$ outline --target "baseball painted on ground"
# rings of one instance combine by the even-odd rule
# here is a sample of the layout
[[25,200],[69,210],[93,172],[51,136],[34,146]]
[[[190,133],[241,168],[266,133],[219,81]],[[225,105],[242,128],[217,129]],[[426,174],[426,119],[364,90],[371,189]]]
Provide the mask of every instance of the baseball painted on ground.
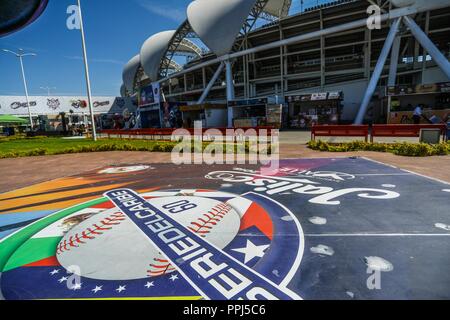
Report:
[[139,165],[141,166],[137,166],[117,167],[113,167],[102,170],[97,173],[101,174],[114,174],[129,173],[143,171],[151,168],[150,166],[144,165]]
[[[59,262],[66,270],[73,265],[79,267],[80,272],[79,276],[99,280],[132,280],[165,275],[176,270],[149,240],[125,214],[114,208],[100,213],[84,221],[67,233],[57,247],[57,258]],[[229,205],[213,199],[199,197],[177,196],[175,197],[164,197],[151,199],[148,202],[171,217],[191,231],[202,237],[207,241],[221,249],[225,248],[238,234],[240,227],[240,215]]]

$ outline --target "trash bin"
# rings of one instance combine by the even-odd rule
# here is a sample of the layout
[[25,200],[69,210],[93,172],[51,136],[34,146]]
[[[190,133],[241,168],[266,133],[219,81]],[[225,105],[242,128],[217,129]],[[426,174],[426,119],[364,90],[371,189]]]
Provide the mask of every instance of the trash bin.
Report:
[[440,129],[421,129],[420,132],[420,143],[434,144],[438,144],[441,142],[442,130]]

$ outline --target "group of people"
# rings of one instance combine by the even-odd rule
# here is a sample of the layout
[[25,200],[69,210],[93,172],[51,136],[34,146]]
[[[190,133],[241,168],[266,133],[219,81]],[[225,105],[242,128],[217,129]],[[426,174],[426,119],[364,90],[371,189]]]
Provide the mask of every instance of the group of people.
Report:
[[[446,123],[450,121],[450,114],[447,114],[443,119],[439,118],[434,115],[430,117],[429,118],[425,116],[424,111],[424,109],[427,107],[423,104],[419,104],[414,108],[413,115],[413,123],[417,125],[421,123],[423,117],[426,121],[431,123],[442,122]],[[413,108],[411,104],[409,104],[408,107],[409,110],[412,110]]]
[[70,125],[69,130],[72,136],[83,136],[86,132],[86,127],[84,123],[80,123],[82,124],[74,124]]

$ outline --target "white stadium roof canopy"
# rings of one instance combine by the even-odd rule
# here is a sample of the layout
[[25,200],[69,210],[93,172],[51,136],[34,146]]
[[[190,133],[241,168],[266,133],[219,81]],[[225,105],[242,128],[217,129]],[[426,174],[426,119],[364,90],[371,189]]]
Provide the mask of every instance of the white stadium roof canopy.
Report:
[[[233,46],[239,33],[252,10],[258,2],[265,2],[262,0],[195,0],[188,6],[187,11],[188,21],[192,28],[202,42],[212,51],[218,56],[229,53]],[[129,93],[133,92],[135,85],[136,75],[141,66],[151,81],[155,81],[159,79],[161,63],[165,56],[169,47],[174,39],[178,31],[172,30],[168,30],[156,34],[148,38],[144,43],[141,49],[140,54],[132,58],[125,66],[123,72],[123,82],[126,88]],[[288,15],[292,0],[268,0],[264,6],[263,12],[272,16],[279,16],[284,17]],[[201,57],[202,53],[202,49],[196,44],[185,37],[176,47],[176,54],[188,56]],[[181,66],[171,59],[167,67],[172,70],[180,70]]]
[[289,10],[291,6],[292,2],[291,0],[269,0],[264,9],[264,11],[271,15],[276,16],[285,17],[289,14]]
[[128,61],[124,68],[122,76],[124,86],[128,92],[133,92],[135,76],[140,66],[140,55],[135,55],[132,59]]
[[169,43],[175,33],[174,29],[158,33],[152,36],[145,41],[141,49],[140,56],[141,54],[141,63],[143,68],[145,72],[151,80],[156,80],[158,77],[160,62],[163,57]]
[[120,88],[120,95],[121,97],[125,97],[127,95],[127,91],[125,86],[123,83]]
[[[152,81],[157,80],[159,73],[159,68],[164,55],[169,45],[169,44],[176,32],[175,29],[158,33],[152,36],[145,41],[141,49],[140,58],[140,62],[145,72]],[[177,48],[177,53],[193,56],[201,57],[202,50],[198,46],[188,39],[184,39]],[[174,69],[180,67],[171,62],[171,67]]]
[[220,0],[196,0],[189,5],[187,11],[188,20],[193,29],[202,41],[218,56],[226,54],[230,52],[235,42],[236,38],[251,10],[255,4],[255,0],[230,0],[226,1]]

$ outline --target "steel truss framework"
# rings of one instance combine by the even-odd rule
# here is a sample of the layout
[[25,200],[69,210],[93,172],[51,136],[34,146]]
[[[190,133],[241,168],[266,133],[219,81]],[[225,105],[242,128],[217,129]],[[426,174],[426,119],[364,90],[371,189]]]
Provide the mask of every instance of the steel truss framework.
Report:
[[181,41],[180,45],[181,45],[190,49],[188,50],[180,50],[180,48],[177,49],[176,54],[181,55],[183,55],[189,57],[201,57],[203,53],[203,51],[198,46],[188,39],[187,40],[186,38]]
[[136,73],[133,84],[133,92],[132,92],[128,94],[132,95],[140,90],[139,89],[140,83],[143,78],[145,75],[145,73],[143,68],[140,64],[139,66]]
[[[251,79],[235,79],[240,91],[238,96],[242,96],[242,86],[249,86],[249,92],[243,94],[247,97],[260,97],[280,93],[277,88],[281,88],[281,95],[296,93],[306,87],[296,82],[314,81],[313,87],[322,88],[326,85],[363,79],[370,80],[374,69],[373,65],[377,58],[385,37],[367,29],[365,19],[367,4],[376,4],[381,8],[384,28],[391,25],[396,18],[410,15],[423,26],[425,34],[441,38],[445,33],[450,32],[450,27],[447,23],[443,25],[429,22],[433,19],[438,21],[450,16],[449,9],[439,11],[435,9],[418,11],[393,8],[389,1],[378,0],[352,1],[359,6],[353,5],[354,11],[348,12],[332,10],[330,14],[322,15],[328,8],[322,8],[306,14],[312,16],[320,14],[320,27],[317,21],[301,21],[300,16],[289,18],[278,26],[272,26],[267,29],[267,35],[286,32],[290,34],[285,38],[280,35],[280,40],[267,44],[258,40],[262,37],[259,32],[252,36],[251,31],[256,21],[255,17],[259,8],[259,18],[263,18],[266,1],[262,0],[257,2],[241,31],[234,47],[236,51],[228,56],[215,58],[193,65],[186,69],[182,68],[180,73],[175,74],[175,78],[184,75],[186,83],[186,74],[203,68],[203,90],[198,87],[188,90],[185,82],[184,90],[174,89],[169,82],[168,97],[174,98],[190,93],[195,100],[208,86],[217,92],[225,87],[208,85],[205,68],[219,63],[227,59],[237,61],[239,57],[244,57],[244,67],[248,76],[249,71]],[[424,47],[423,54],[419,50],[419,42],[415,36],[411,35],[411,28],[404,25],[399,26],[397,37],[401,39],[399,69],[397,76],[414,75],[409,81],[416,81],[422,77],[427,65],[425,57],[430,50],[430,45]],[[361,53],[349,63],[352,67],[348,69],[325,69],[329,64],[344,65],[343,57],[339,57],[339,52],[350,46],[361,47]],[[304,55],[311,55],[316,64],[322,65],[320,71],[300,72],[302,66],[288,69],[288,65],[295,64],[295,58]],[[170,42],[175,53],[183,38],[197,37],[186,20],[174,37],[179,40],[177,46],[175,41]],[[314,39],[322,39],[318,48],[300,48],[298,44]],[[279,69],[266,75],[255,67],[257,62],[263,62],[262,69],[275,65]],[[309,34],[293,35],[294,29],[315,27]],[[329,34],[335,37],[353,37],[349,42],[337,43]],[[277,47],[283,49],[279,55],[274,53],[263,54],[268,51]],[[350,22],[331,25],[331,21],[342,19]],[[243,45],[248,41],[252,49],[238,47],[241,40]],[[331,50],[337,50],[335,56],[327,56]],[[299,59],[298,63],[307,63],[311,59]],[[251,73],[248,68],[249,63],[254,65]],[[279,65],[273,61],[277,58],[282,61]],[[385,67],[381,77],[386,78],[386,69]],[[166,79],[162,76],[158,81],[165,83]],[[253,44],[253,38],[258,39],[257,45]],[[167,71],[166,76],[173,69],[166,67]],[[405,62],[407,57],[411,57],[411,62]],[[320,58],[316,58],[316,52],[320,52]],[[363,104],[361,113],[365,113]],[[422,61],[417,60],[422,54]],[[274,82],[278,87],[273,89]],[[433,62],[437,60],[433,56]],[[428,63],[431,67],[434,63]],[[315,84],[317,77],[319,82]],[[214,99],[219,95],[215,94]]]
[[[160,65],[160,73],[159,71],[160,78],[164,78],[169,74],[170,64],[179,51],[178,49],[181,44],[187,44],[192,43],[188,40],[184,41],[188,38],[199,38],[193,30],[188,20],[186,20],[178,29],[172,39],[164,55]],[[245,42],[246,37],[250,31],[252,31],[258,19],[263,18],[267,20],[273,21],[279,18],[264,12],[264,10],[269,0],[257,0],[242,28],[233,47],[232,51],[235,52],[240,50]],[[282,8],[279,13],[281,17],[287,15],[292,2],[292,0],[284,0]],[[200,57],[203,52],[196,52]],[[199,47],[192,44],[197,48]]]
[[[138,91],[140,83],[142,80],[146,75],[144,70],[142,66],[140,65],[139,65],[133,81],[133,92],[127,92],[128,95],[132,95]],[[182,66],[175,61],[171,60],[168,66],[168,74],[170,74],[170,72],[177,72],[182,70]]]
[[175,72],[182,70],[182,66],[175,61],[173,59],[170,63],[169,68],[169,70],[173,70]]
[[269,0],[257,0],[242,28],[232,49],[233,52],[236,52],[240,50],[244,44],[248,34],[252,30],[256,23],[256,22],[261,16]]
[[[250,33],[247,38],[251,49],[244,48],[235,53],[220,58],[208,57],[209,60],[194,64],[170,77],[178,78],[184,76],[184,87],[168,83],[169,78],[159,80],[170,93],[166,97],[172,99],[180,99],[197,101],[208,86],[205,69],[218,64],[226,59],[236,59],[235,63],[239,63],[244,71],[235,75],[234,79],[238,98],[266,97],[276,94],[281,96],[296,94],[315,88],[321,91],[325,86],[350,83],[354,81],[369,81],[382,46],[385,41],[385,32],[371,31],[366,27],[367,5],[375,3],[381,7],[383,30],[387,29],[397,17],[412,15],[426,34],[439,41],[438,46],[449,54],[449,47],[442,40],[450,30],[450,25],[444,20],[450,16],[450,8],[415,11],[392,8],[389,1],[369,1],[355,0],[339,8],[340,4],[287,18],[280,24],[269,25],[264,32]],[[418,42],[405,25],[400,25],[398,36],[401,41],[399,56],[397,77],[399,81],[415,83],[423,78],[426,70],[435,66],[434,60],[429,62],[425,57],[428,50],[420,51]],[[216,82],[210,92],[211,100],[225,100],[225,86]],[[319,45],[303,48],[301,44],[314,39],[321,40]],[[203,68],[203,86],[201,76],[197,75],[197,79],[185,76]],[[297,35],[294,30],[301,30],[305,27],[312,29],[310,33]],[[384,67],[381,79],[387,79],[388,68]],[[279,54],[268,50],[282,48]],[[266,36],[271,38],[271,42],[263,42]],[[320,22],[311,18],[320,16]],[[334,20],[345,20],[339,22],[334,26]],[[345,39],[339,43],[335,37]],[[277,38],[280,33],[280,41],[272,40]],[[350,49],[359,51],[350,54]],[[274,70],[264,71],[274,66]],[[241,56],[243,61],[238,61]]]
[[[183,23],[178,29],[175,33],[171,40],[167,49],[162,58],[159,70],[160,78],[166,77],[169,73],[171,61],[173,61],[174,56],[177,54],[179,46],[181,45],[186,38],[199,38],[193,30],[187,18]],[[201,55],[201,52],[198,53]]]

